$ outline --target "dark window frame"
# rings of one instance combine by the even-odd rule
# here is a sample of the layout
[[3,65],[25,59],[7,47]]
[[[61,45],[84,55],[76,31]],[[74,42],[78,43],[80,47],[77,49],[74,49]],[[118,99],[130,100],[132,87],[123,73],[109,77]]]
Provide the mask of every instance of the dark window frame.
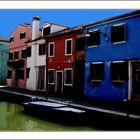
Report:
[[12,61],[14,57],[14,53],[13,52],[9,52],[9,61]]
[[[72,55],[72,51],[73,43],[73,39],[71,37],[70,39],[66,39],[65,42],[65,56],[70,55]],[[69,46],[68,42],[70,41],[71,43],[71,45]],[[70,53],[69,51],[69,48],[67,47],[70,47]]]
[[126,24],[124,23],[120,23],[122,24],[117,24],[112,26],[111,29],[111,43],[116,44],[122,43],[126,42]]
[[79,37],[81,38],[77,38],[76,41],[76,51],[80,51],[85,50],[85,42],[86,38],[84,37]]
[[20,32],[20,40],[23,39],[27,38],[26,37],[26,32],[22,32],[21,34]]
[[[53,84],[54,85],[55,72],[55,70],[53,69],[49,69],[48,72],[48,84]],[[51,74],[51,76],[49,75]],[[52,72],[53,73],[51,73],[51,72]]]
[[12,70],[10,69],[8,69],[7,75],[7,79],[11,79],[12,77]]
[[90,72],[89,77],[90,75],[90,81],[95,82],[102,82],[103,81],[105,76],[104,73],[105,69],[104,71],[105,67],[104,63],[100,62],[102,63],[91,63],[90,66]]
[[[68,86],[72,86],[73,82],[73,69],[71,68],[68,68],[64,69],[64,85]],[[71,75],[71,78],[69,78],[67,74],[68,74],[67,71],[70,71]],[[68,78],[68,79],[67,80],[67,78]],[[70,81],[69,82],[69,80],[70,80]]]
[[87,38],[87,46],[90,47],[96,47],[100,45],[100,30],[99,29],[95,30],[89,31],[90,36],[88,37]]
[[15,37],[14,39],[14,37],[10,37],[10,41],[11,43],[14,42]]
[[51,32],[51,27],[49,26],[50,27],[45,27],[43,30],[43,36],[49,35]]
[[32,54],[31,48],[32,50],[31,46],[29,47],[27,47],[26,52],[27,50],[26,55],[27,57],[31,57],[31,52]]
[[24,80],[24,69],[18,69],[20,70],[16,70],[18,71],[17,74],[17,79],[20,80]]
[[[55,53],[55,46],[54,42],[50,42],[52,43],[49,43],[48,52],[48,57],[54,57]],[[53,50],[51,54],[51,47],[53,48],[52,51]],[[53,45],[53,46],[52,47],[52,45]]]
[[14,54],[14,60],[18,60],[19,58],[19,51],[15,51]]
[[45,44],[39,44],[39,48],[38,55],[45,55],[46,51],[46,49]]
[[124,82],[128,80],[128,62],[124,61],[125,62],[112,62],[110,65],[110,78],[112,82]]
[[30,68],[26,68],[26,77],[28,80],[30,72]]
[[23,49],[21,52],[22,59],[25,59],[26,57],[26,51],[27,53],[26,49]]

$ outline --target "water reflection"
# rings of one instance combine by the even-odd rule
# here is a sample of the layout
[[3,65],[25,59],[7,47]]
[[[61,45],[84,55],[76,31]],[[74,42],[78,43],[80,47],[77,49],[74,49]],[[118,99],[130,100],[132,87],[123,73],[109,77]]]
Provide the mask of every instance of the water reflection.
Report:
[[86,131],[90,130],[94,130],[94,128],[85,126],[71,126],[58,123],[50,122],[46,120],[42,120],[31,116],[25,115],[27,114],[22,113],[22,107],[19,105],[11,103],[5,102],[0,102],[0,130],[3,131],[60,131],[71,130],[71,131],[75,130],[79,130],[81,131],[86,130]]

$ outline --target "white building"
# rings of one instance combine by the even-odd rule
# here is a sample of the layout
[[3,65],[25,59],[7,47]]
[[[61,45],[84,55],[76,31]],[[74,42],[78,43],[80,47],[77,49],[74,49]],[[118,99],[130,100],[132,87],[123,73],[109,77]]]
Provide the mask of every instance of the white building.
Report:
[[50,23],[46,23],[42,26],[41,30],[40,28],[39,21],[40,23],[40,18],[41,17],[37,16],[33,18],[32,29],[32,40],[27,43],[27,74],[26,89],[32,90],[36,90],[45,91],[46,89],[46,51],[44,35],[45,36],[55,32],[68,28],[65,26]]

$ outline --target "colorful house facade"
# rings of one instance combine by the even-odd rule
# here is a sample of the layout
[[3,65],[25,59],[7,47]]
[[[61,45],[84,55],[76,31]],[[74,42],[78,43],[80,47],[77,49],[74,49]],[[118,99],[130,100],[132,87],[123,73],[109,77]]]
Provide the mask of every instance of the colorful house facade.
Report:
[[5,85],[6,84],[7,74],[8,69],[7,62],[9,58],[8,59],[9,53],[10,44],[9,40],[3,39],[5,38],[0,37],[0,85]]
[[31,39],[31,33],[32,29],[30,25],[27,23],[23,24],[25,25],[21,25],[21,24],[15,29],[11,35],[10,42],[10,48],[8,64],[9,67],[8,72],[7,84],[9,87],[20,88],[25,88],[26,80],[26,62],[27,64],[26,55],[26,49],[27,47],[25,42]]
[[140,18],[140,11],[136,11],[134,12],[107,19],[97,22],[85,25],[85,27],[89,36],[86,40],[86,47],[85,80],[85,87],[84,92],[87,97],[99,99],[104,100],[115,100],[119,101],[132,100],[140,100],[140,46],[139,48],[140,40],[140,28],[139,24]]
[[47,36],[47,42],[46,46],[47,50],[47,56],[46,60],[47,74],[48,75],[47,80],[47,88],[48,94],[54,94],[59,96],[60,95],[68,96],[69,97],[78,95],[83,95],[82,90],[84,78],[84,54],[85,56],[84,45],[80,42],[84,42],[83,28],[82,26],[78,26],[78,27],[63,30]]
[[46,91],[46,55],[46,49],[45,45],[46,39],[45,41],[44,36],[46,36],[57,31],[62,30],[68,28],[65,26],[59,25],[51,23],[45,22],[41,28],[40,27],[40,18],[41,17],[37,16],[33,18],[32,33],[32,39],[29,41],[27,43],[28,48],[27,49],[29,53],[28,53],[29,55],[27,57],[27,64],[28,76],[26,84],[26,89],[34,90],[45,91]]

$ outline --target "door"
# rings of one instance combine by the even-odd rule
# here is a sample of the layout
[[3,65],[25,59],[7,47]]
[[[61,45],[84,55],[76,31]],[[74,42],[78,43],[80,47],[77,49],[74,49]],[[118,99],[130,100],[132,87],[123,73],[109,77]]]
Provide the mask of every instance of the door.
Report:
[[17,70],[13,69],[12,72],[12,79],[11,77],[12,81],[12,87],[16,87],[17,83],[17,75],[16,77],[17,73]]
[[58,94],[63,92],[63,73],[59,71],[57,71],[56,74],[56,91]]
[[132,99],[135,100],[140,101],[140,62],[133,62],[132,65]]
[[45,80],[45,66],[40,66],[38,69],[38,74],[37,87],[38,90],[44,90]]

